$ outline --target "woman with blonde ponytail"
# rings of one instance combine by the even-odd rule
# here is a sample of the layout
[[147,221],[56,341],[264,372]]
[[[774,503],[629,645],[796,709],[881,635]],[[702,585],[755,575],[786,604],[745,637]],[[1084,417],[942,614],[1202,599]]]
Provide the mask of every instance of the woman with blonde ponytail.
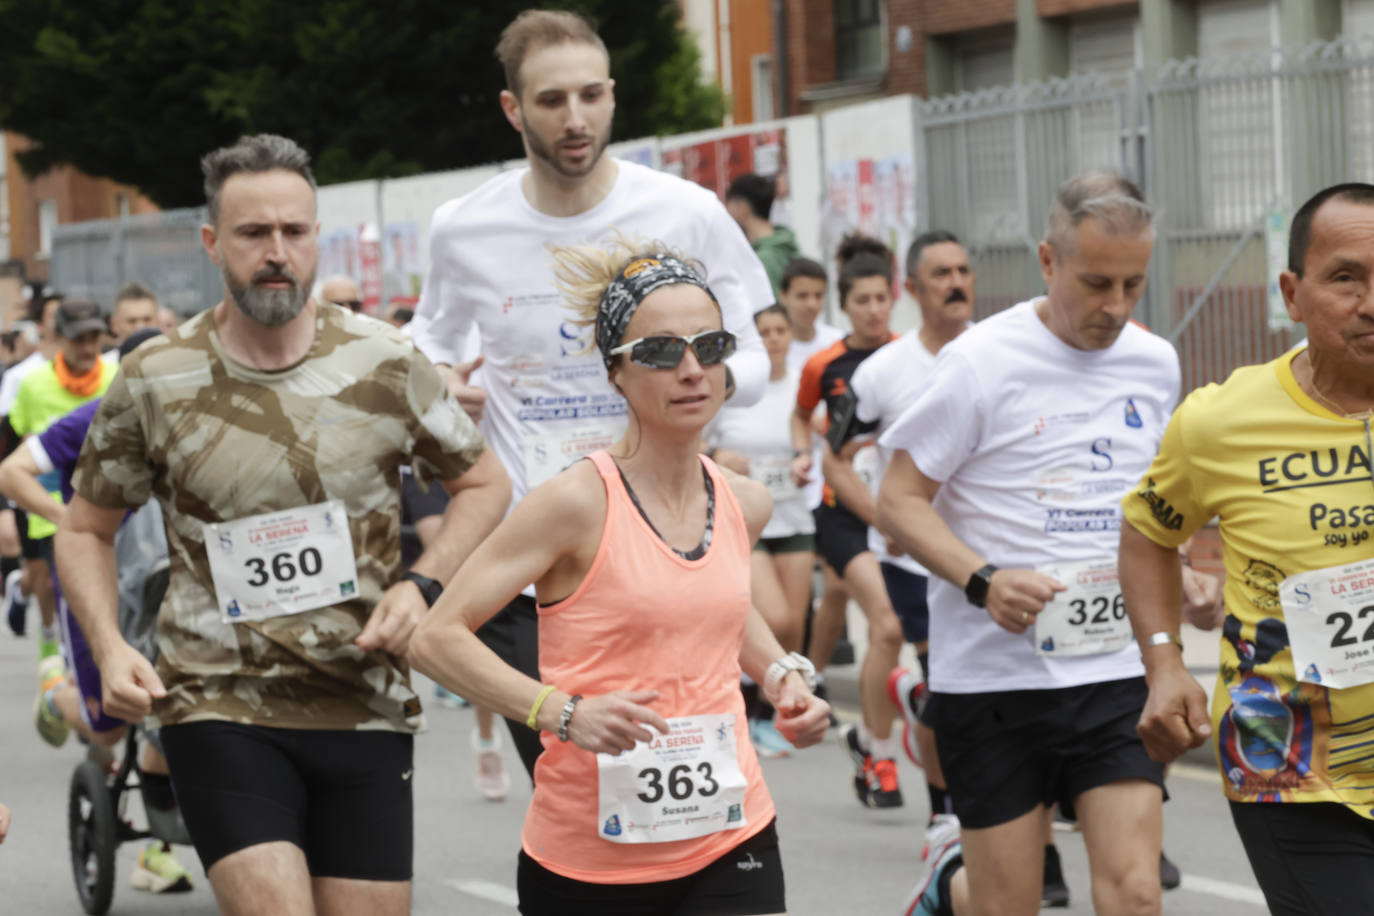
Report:
[[[555,277],[573,321],[591,328],[611,384],[626,400],[632,421],[620,441],[569,467],[530,493],[464,565],[411,641],[413,664],[448,688],[541,730],[545,749],[536,766],[534,795],[527,813],[518,868],[520,911],[525,914],[584,912],[773,914],[786,910],[773,804],[750,742],[739,681],[742,670],[761,684],[778,711],[777,727],[799,748],[819,742],[827,729],[828,706],[811,693],[810,664],[784,651],[750,601],[750,551],[772,511],[764,486],[720,468],[698,451],[704,427],[721,407],[727,384],[724,360],[734,349],[734,336],[723,330],[721,308],[697,265],[662,245],[617,239],[608,247],[553,248]],[[542,683],[523,675],[482,645],[472,633],[531,581],[536,584]]]

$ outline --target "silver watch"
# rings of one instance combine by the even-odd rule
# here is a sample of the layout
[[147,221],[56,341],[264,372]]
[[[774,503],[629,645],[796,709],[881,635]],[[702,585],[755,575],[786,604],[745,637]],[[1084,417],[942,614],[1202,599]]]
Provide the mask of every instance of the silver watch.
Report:
[[815,667],[809,659],[798,653],[792,652],[775,660],[767,669],[762,687],[764,696],[771,705],[778,702],[781,683],[788,673],[795,671],[801,674],[808,688],[814,690],[816,683]]

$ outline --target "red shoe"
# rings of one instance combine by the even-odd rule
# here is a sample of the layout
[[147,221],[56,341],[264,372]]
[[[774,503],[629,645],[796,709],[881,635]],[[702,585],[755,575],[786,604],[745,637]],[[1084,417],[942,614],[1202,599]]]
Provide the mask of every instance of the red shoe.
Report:
[[922,766],[915,738],[918,705],[926,690],[926,683],[914,672],[901,667],[892,669],[888,676],[886,684],[888,697],[900,711],[904,722],[903,747],[910,761],[920,769]]

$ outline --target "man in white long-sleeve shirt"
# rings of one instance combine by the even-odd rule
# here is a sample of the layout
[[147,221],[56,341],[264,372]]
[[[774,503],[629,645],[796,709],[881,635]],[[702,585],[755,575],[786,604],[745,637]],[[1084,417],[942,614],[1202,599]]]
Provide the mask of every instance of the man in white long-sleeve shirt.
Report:
[[[573,13],[532,10],[521,14],[503,32],[496,50],[508,82],[500,100],[507,120],[522,136],[530,167],[501,173],[477,189],[437,208],[431,228],[429,270],[410,330],[419,348],[441,367],[455,395],[474,417],[482,417],[482,430],[513,480],[513,502],[584,454],[617,440],[627,421],[625,402],[609,384],[587,330],[574,325],[554,288],[548,246],[583,244],[621,235],[657,240],[702,264],[721,305],[726,328],[738,336],[738,351],[728,362],[734,404],[753,404],[764,392],[770,367],[751,316],[774,301],[767,275],[744,236],[715,195],[691,182],[604,154],[611,132],[615,93],[606,48],[589,23]],[[537,677],[536,622],[532,590],[527,590],[486,626],[481,634],[503,658]],[[474,322],[480,333],[484,387],[468,385],[473,362],[463,361],[465,336]],[[512,734],[528,769],[541,748],[536,733],[514,722]]]

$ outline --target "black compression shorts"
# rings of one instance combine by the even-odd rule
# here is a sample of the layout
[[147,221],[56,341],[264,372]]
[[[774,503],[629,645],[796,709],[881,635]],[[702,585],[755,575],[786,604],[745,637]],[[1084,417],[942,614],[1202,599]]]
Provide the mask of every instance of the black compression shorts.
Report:
[[220,859],[247,847],[271,841],[289,841],[304,850],[311,876],[384,881],[410,881],[412,872],[413,832],[413,736],[390,731],[335,731],[270,728],[217,721],[203,721],[163,727],[161,735],[178,803],[206,872]]

